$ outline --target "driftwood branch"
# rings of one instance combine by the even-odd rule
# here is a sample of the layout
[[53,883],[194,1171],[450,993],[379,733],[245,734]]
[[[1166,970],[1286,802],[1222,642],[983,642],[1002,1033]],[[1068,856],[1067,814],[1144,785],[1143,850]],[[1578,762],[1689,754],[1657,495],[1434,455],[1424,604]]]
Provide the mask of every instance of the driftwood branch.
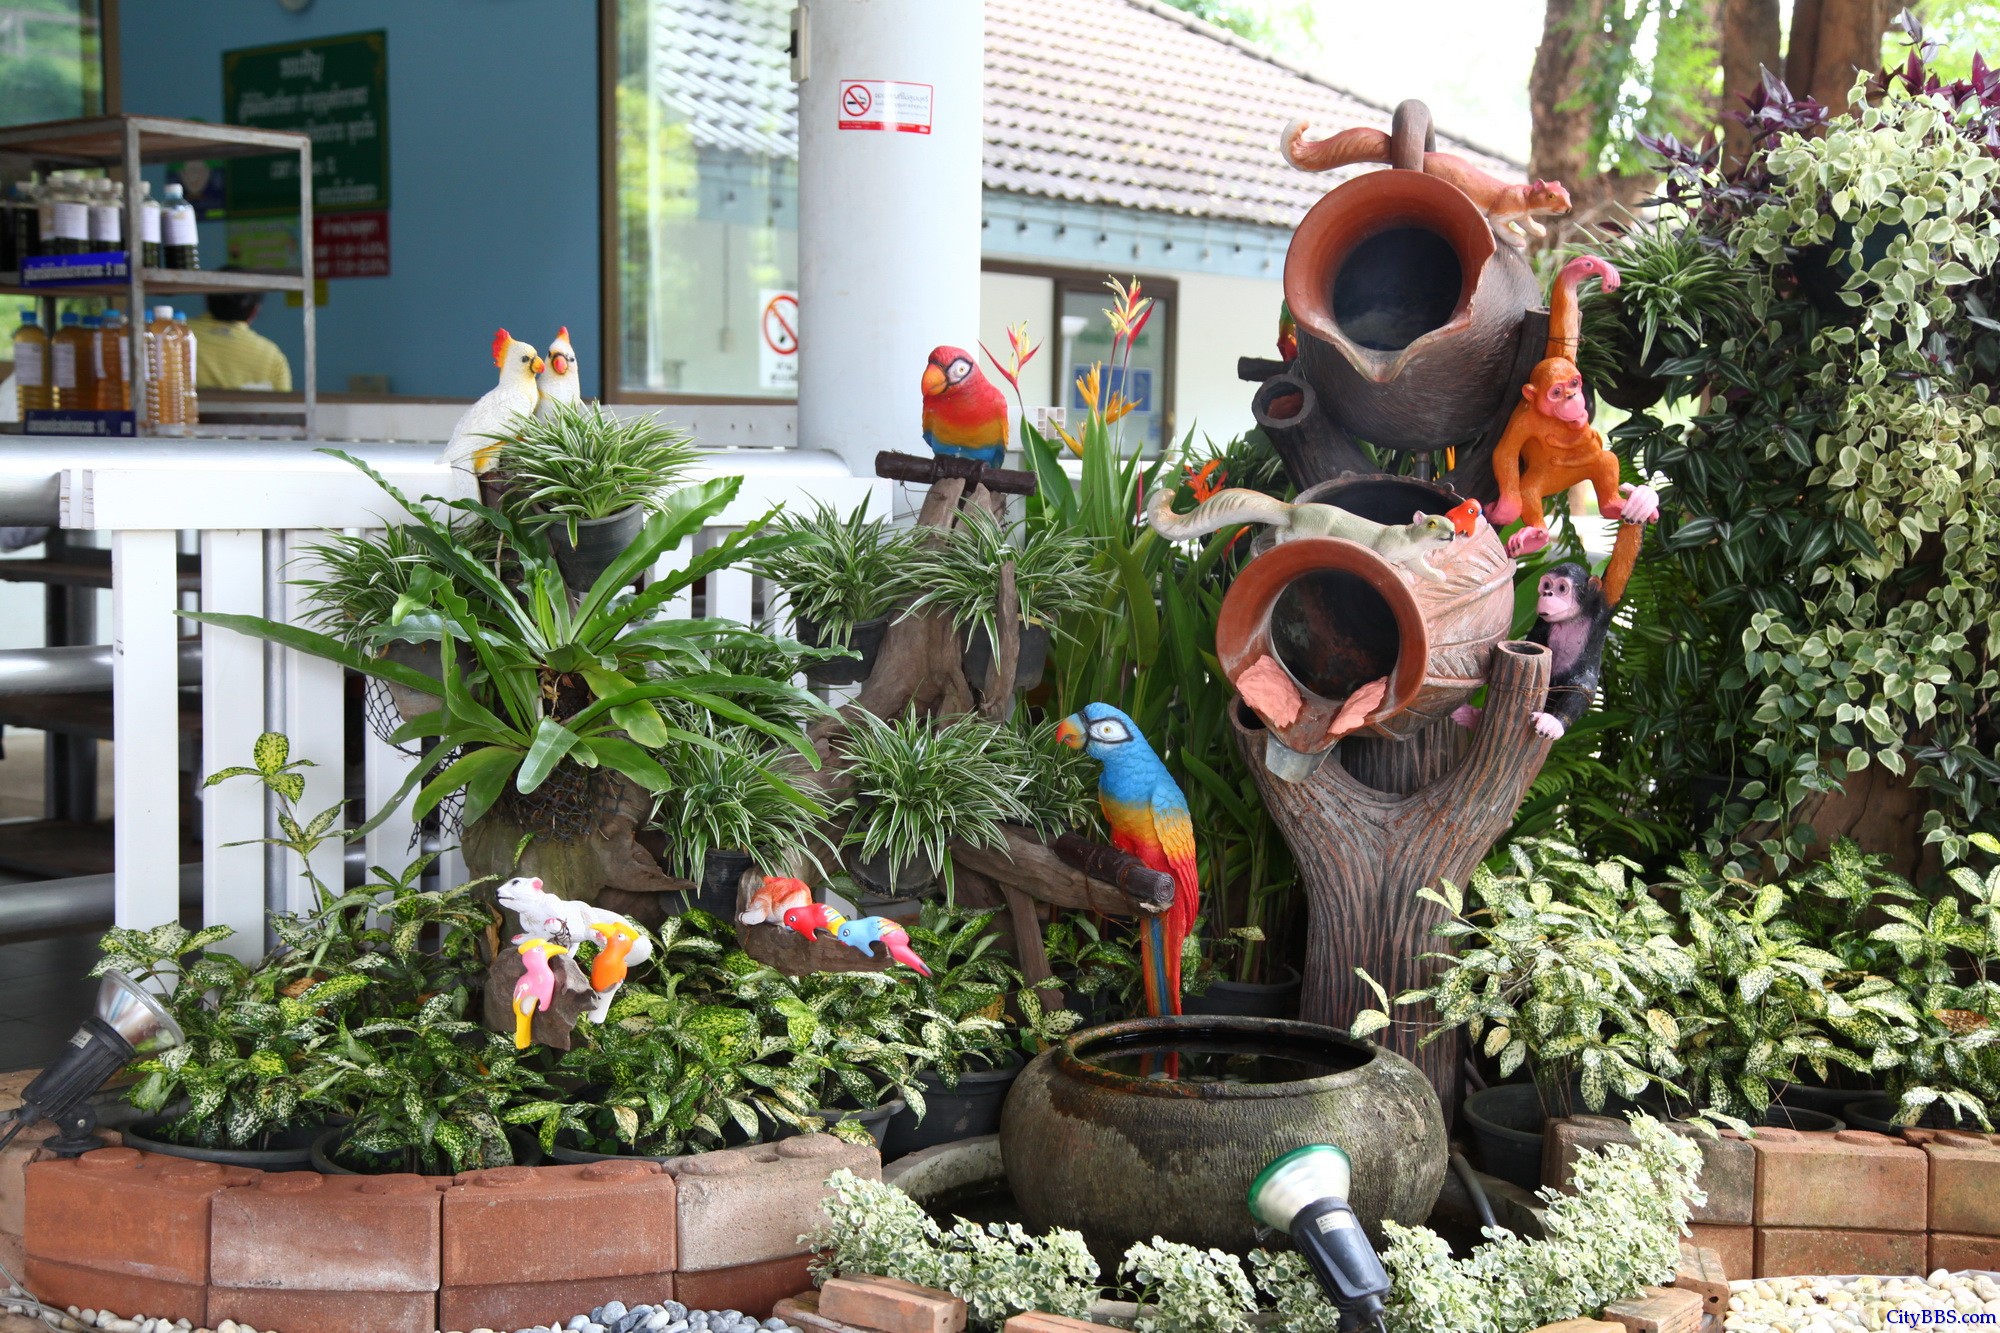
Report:
[[798,976],[820,972],[885,972],[892,964],[885,948],[872,958],[859,950],[830,937],[819,935],[810,940],[788,927],[774,924],[738,925],[738,935],[745,953],[787,975]]
[[[1006,828],[1007,846],[1003,849],[975,847],[958,841],[950,845],[954,861],[1006,888],[1014,888],[1044,903],[1118,916],[1154,915],[1166,911],[1174,895],[1171,878],[1132,863],[1143,873],[1129,877],[1130,890],[1071,865],[1027,830],[1010,826]],[[1123,854],[1104,849],[1113,856],[1128,860]]]
[[881,478],[917,484],[935,485],[948,480],[958,480],[969,488],[982,485],[996,493],[1020,495],[1034,494],[1037,488],[1037,478],[1033,472],[992,467],[974,460],[948,456],[925,457],[893,451],[882,451],[876,457],[876,475]]

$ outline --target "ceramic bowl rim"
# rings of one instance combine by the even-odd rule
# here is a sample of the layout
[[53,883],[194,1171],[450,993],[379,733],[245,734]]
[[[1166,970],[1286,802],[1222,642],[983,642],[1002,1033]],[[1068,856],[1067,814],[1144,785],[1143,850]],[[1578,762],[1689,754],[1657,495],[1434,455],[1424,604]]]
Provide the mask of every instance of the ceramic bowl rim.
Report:
[[[1371,1041],[1353,1038],[1339,1029],[1298,1020],[1224,1015],[1183,1015],[1129,1020],[1081,1030],[1064,1039],[1052,1052],[1053,1064],[1067,1076],[1108,1090],[1150,1097],[1219,1102],[1311,1096],[1347,1088],[1370,1075],[1383,1049]],[[1355,1066],[1308,1079],[1267,1083],[1220,1084],[1144,1078],[1113,1072],[1090,1062],[1078,1052],[1101,1041],[1151,1034],[1171,1034],[1219,1030],[1227,1033],[1328,1043],[1364,1053],[1365,1058]]]

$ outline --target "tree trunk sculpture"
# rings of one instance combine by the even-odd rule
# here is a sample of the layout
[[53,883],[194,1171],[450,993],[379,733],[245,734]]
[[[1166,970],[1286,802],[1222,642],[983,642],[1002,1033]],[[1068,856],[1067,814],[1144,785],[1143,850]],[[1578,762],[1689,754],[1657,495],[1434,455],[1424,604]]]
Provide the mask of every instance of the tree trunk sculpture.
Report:
[[[1301,1018],[1344,1029],[1378,998],[1354,970],[1363,969],[1393,996],[1426,983],[1439,966],[1422,955],[1444,947],[1431,933],[1444,916],[1441,908],[1418,897],[1418,890],[1447,880],[1461,887],[1506,828],[1551,748],[1532,723],[1547,694],[1548,651],[1526,642],[1502,642],[1493,649],[1485,713],[1470,733],[1446,720],[1403,742],[1352,737],[1343,741],[1308,780],[1296,784],[1273,776],[1264,764],[1266,731],[1240,702],[1232,709],[1240,741],[1266,807],[1294,852],[1308,897],[1309,925]],[[1377,1039],[1422,1067],[1448,1111],[1457,1104],[1461,1045],[1455,1031],[1418,1048],[1424,1028],[1400,1022]]]

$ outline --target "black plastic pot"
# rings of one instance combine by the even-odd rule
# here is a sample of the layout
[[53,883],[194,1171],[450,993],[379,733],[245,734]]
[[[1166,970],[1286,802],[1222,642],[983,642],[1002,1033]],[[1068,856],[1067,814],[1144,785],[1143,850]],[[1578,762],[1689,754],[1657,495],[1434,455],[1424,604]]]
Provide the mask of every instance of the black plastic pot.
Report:
[[598,1153],[570,1147],[557,1143],[548,1148],[547,1155],[550,1160],[563,1164],[584,1164],[608,1160],[626,1160],[664,1162],[678,1160],[678,1156],[657,1156],[641,1154],[616,1154]]
[[[1014,688],[1017,692],[1035,688],[1042,683],[1045,675],[1051,634],[1045,626],[1031,625],[1024,622],[1021,627]],[[975,625],[969,631],[963,643],[961,666],[967,681],[976,689],[981,688],[992,665],[993,647],[985,629]]]
[[938,880],[939,866],[924,857],[893,867],[888,851],[864,859],[857,845],[845,850],[844,862],[856,880],[866,889],[887,899],[905,900],[924,896]]
[[1194,1014],[1278,1018],[1296,1017],[1302,978],[1297,969],[1287,967],[1282,980],[1266,983],[1252,983],[1223,980],[1214,981],[1201,994],[1183,996],[1183,1013]]
[[[310,1168],[326,1175],[403,1174],[403,1168],[397,1165],[384,1172],[362,1172],[335,1161],[334,1154],[340,1150],[349,1126],[337,1126],[327,1130],[313,1141],[310,1148]],[[536,1136],[515,1130],[508,1130],[506,1136],[513,1151],[514,1165],[531,1166],[540,1164],[544,1156]]]
[[[838,1124],[849,1121],[858,1122],[866,1129],[880,1150],[884,1142],[890,1122],[896,1115],[906,1109],[906,1103],[899,1097],[885,1104],[869,1109],[847,1108],[821,1108],[808,1113],[820,1120],[829,1132]],[[783,1139],[797,1136],[801,1131],[785,1125],[772,1134],[774,1139]]]
[[182,1144],[156,1135],[164,1122],[149,1121],[128,1126],[120,1131],[125,1145],[154,1153],[236,1167],[279,1172],[312,1170],[312,1148],[316,1139],[342,1126],[324,1123],[297,1127],[273,1136],[271,1146],[264,1149],[224,1149]]
[[1838,1116],[1820,1110],[1774,1102],[1767,1106],[1759,1123],[1765,1126],[1817,1132],[1830,1132],[1847,1128],[1845,1121]]
[[962,1073],[955,1088],[947,1087],[939,1075],[926,1071],[917,1077],[923,1088],[927,1111],[921,1120],[906,1105],[889,1121],[886,1136],[882,1141],[882,1155],[886,1162],[929,1147],[998,1132],[1005,1098],[1025,1064],[1018,1055],[1009,1054],[1009,1063],[1003,1067]]
[[739,886],[742,876],[753,868],[754,860],[747,852],[717,849],[706,853],[702,876],[692,900],[687,905],[709,913],[727,922],[736,920]]
[[1468,1094],[1463,1105],[1463,1118],[1471,1132],[1479,1166],[1486,1173],[1531,1191],[1540,1188],[1545,1114],[1538,1090],[1532,1083],[1500,1084]]
[[1845,1120],[1851,1104],[1882,1098],[1880,1085],[1857,1087],[1844,1087],[1795,1082],[1786,1085],[1777,1093],[1776,1101],[1784,1106],[1819,1112]]
[[[1873,1131],[1899,1137],[1902,1126],[1894,1123],[1900,1105],[1896,1099],[1888,1096],[1877,1096],[1851,1103],[1842,1114],[1849,1128]],[[1975,1120],[1963,1116],[1943,1102],[1934,1102],[1908,1127],[1938,1129],[1956,1128],[1984,1132]]]
[[649,512],[645,505],[634,505],[620,512],[600,519],[582,520],[577,523],[577,541],[571,544],[567,522],[560,520],[553,521],[546,530],[552,553],[568,587],[577,594],[586,593],[602,574],[631,544],[643,527]]
[[872,671],[889,624],[889,618],[884,616],[857,623],[844,642],[830,640],[819,623],[801,615],[796,622],[795,632],[799,642],[814,648],[847,647],[858,653],[860,657],[837,659],[807,666],[804,673],[812,684],[831,686],[858,683],[866,679]]

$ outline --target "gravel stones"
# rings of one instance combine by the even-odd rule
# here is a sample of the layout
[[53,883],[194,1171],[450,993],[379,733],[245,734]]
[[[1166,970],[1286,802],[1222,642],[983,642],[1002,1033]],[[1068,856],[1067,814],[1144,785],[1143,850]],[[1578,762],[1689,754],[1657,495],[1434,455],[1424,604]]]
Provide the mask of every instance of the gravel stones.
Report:
[[2000,1326],[2000,1283],[1983,1274],[1953,1274],[1940,1269],[1927,1277],[1784,1277],[1734,1283],[1725,1318],[1726,1333],[1924,1333],[1928,1330],[1957,1330],[1968,1325],[1992,1323]]

